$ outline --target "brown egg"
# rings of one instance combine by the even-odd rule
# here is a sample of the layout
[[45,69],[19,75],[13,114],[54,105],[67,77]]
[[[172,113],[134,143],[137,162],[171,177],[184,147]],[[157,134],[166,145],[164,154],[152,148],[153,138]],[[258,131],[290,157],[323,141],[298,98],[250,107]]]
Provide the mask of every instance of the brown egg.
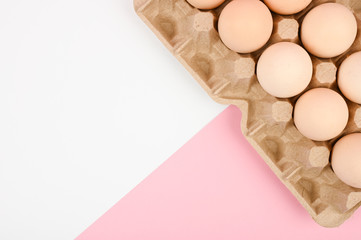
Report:
[[343,53],[349,49],[355,40],[357,33],[357,22],[352,12],[343,5],[335,3],[325,3],[314,8],[307,14],[303,21],[301,29],[301,37],[303,44],[308,51],[317,57],[326,58],[330,58],[335,57]]
[[338,78],[338,84],[340,89],[345,96],[347,98],[352,101],[356,103],[361,104],[361,52],[356,52],[344,60],[339,69]]
[[219,18],[218,27],[220,38],[227,47],[236,52],[243,53],[248,53],[256,51],[265,45],[271,36],[273,27],[273,21],[271,13],[264,3],[258,0],[233,0],[223,10]]
[[356,188],[361,188],[361,133],[354,133],[356,134],[351,134],[344,137],[339,140],[335,145],[333,149],[331,160],[332,167],[335,173],[340,179],[340,180],[349,185]]
[[300,46],[294,43],[288,42],[281,42],[272,45],[263,52],[257,64],[257,75],[259,82],[265,91],[276,97],[283,98],[287,98],[295,96],[299,94],[306,89],[310,82],[312,77],[313,69],[312,61],[308,53]]
[[301,11],[307,7],[311,2],[313,0],[264,0],[264,1],[269,8],[273,11],[279,14],[284,15],[289,15],[297,13]]
[[225,0],[187,0],[191,5],[197,8],[202,9],[212,9],[217,7],[221,5]]
[[344,130],[348,122],[349,112],[346,102],[341,95],[334,91],[326,88],[316,88],[307,92],[300,97],[296,103],[294,111],[294,122],[298,130],[306,137],[312,140],[319,141],[326,141],[336,137]]

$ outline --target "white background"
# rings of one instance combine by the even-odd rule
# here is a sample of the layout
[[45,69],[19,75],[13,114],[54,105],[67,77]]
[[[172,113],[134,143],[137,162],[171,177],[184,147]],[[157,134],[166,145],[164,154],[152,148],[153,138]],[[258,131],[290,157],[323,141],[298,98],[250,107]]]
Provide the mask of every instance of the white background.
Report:
[[213,102],[135,14],[130,0],[0,0],[0,240],[24,239],[28,240],[73,239],[105,212],[226,107]]

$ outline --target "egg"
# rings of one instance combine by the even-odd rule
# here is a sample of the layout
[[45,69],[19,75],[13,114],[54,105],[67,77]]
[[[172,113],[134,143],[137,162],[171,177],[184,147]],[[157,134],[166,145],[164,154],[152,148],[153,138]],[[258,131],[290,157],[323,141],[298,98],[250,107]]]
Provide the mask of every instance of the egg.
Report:
[[345,96],[347,98],[352,101],[356,103],[361,104],[361,52],[356,52],[344,60],[341,65],[339,69],[338,78],[338,85],[341,91]]
[[335,145],[333,149],[331,159],[331,163],[333,170],[340,180],[349,185],[356,188],[361,188],[361,133],[355,133],[346,136],[340,139]]
[[335,57],[343,53],[349,49],[355,40],[357,33],[357,22],[355,17],[351,11],[343,5],[336,3],[325,3],[316,7],[309,12],[304,19],[301,28],[301,37],[303,44],[308,51],[317,57],[326,58],[330,58]]
[[300,46],[294,43],[288,42],[282,42],[272,45],[263,52],[257,64],[257,77],[259,82],[265,91],[274,96],[280,98],[289,98],[297,95],[304,91],[311,81],[313,70],[312,60],[307,52]]
[[221,5],[225,0],[187,0],[191,5],[195,7],[200,9],[204,9],[206,10],[215,8]]
[[311,2],[313,0],[264,0],[264,1],[269,8],[276,13],[283,15],[289,15],[297,13],[301,11],[307,7]]
[[264,3],[258,0],[234,0],[229,3],[222,11],[219,18],[218,27],[220,38],[227,47],[236,52],[243,53],[248,53],[253,52],[263,47],[267,42],[272,34],[273,26],[273,19],[271,13]]
[[336,137],[344,130],[347,124],[349,116],[348,106],[347,106],[346,102],[340,94],[330,89],[324,88],[316,88],[307,92],[300,97],[296,103],[294,110],[294,122],[298,130],[306,137],[312,140],[319,141],[326,141]]

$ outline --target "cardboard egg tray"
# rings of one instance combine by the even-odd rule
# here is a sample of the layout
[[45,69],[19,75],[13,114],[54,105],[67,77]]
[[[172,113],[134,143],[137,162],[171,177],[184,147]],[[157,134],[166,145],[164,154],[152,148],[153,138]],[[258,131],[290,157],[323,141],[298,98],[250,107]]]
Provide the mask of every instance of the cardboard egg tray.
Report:
[[260,50],[251,54],[238,54],[228,49],[220,40],[217,30],[217,21],[223,7],[227,4],[229,0],[214,10],[199,10],[191,6],[184,0],[134,0],[134,6],[137,13],[165,45],[186,68],[214,100],[223,104],[232,104],[238,106],[243,114],[241,126],[244,135],[278,177],[285,184],[318,224],[327,227],[335,227],[340,225],[351,216],[361,204],[361,190],[350,187],[341,182],[331,169],[329,159],[333,144],[341,137],[349,133],[361,131],[361,106],[347,101],[350,111],[350,117],[347,128],[339,137],[327,142],[315,142],[306,138],[295,128],[292,117],[294,104],[299,96],[289,99],[278,99],[265,92],[258,82],[255,73],[255,67],[260,54],[271,44],[282,41],[288,41],[300,44],[299,33],[300,25],[306,13],[315,6],[327,2],[337,2],[343,4],[353,11],[358,21],[359,31],[356,41],[349,51],[341,56],[331,59],[320,59],[312,56],[314,71],[312,81],[307,90],[317,87],[326,87],[338,91],[336,80],[337,69],[344,59],[352,53],[361,50],[361,0],[339,0],[333,1],[315,0],[305,10],[298,14],[290,16],[283,16],[272,13],[274,21],[274,29],[270,41]]

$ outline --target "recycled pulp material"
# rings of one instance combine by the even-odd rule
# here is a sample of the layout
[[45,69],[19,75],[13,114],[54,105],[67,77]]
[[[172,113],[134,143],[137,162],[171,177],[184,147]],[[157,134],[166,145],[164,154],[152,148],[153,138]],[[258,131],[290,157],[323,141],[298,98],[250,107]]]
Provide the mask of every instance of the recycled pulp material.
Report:
[[[336,139],[326,142],[314,142],[302,136],[294,125],[292,117],[294,104],[299,96],[289,99],[278,99],[265,92],[259,84],[255,75],[255,68],[257,60],[262,52],[271,44],[282,41],[288,41],[301,44],[298,35],[301,22],[307,12],[317,5],[327,2],[337,2],[346,6],[354,12],[360,28],[361,24],[361,0],[338,0],[334,1],[320,0],[314,0],[308,8],[298,14],[290,16],[281,16],[273,13],[274,23],[273,35],[267,45],[260,50],[251,54],[238,54],[228,49],[220,40],[217,30],[217,20],[223,7],[227,4],[229,0],[216,9],[207,11],[195,9],[184,0],[133,0],[136,11],[145,23],[149,26],[165,45],[186,68],[214,100],[220,103],[237,105],[243,113],[243,119],[241,125],[243,133],[249,141],[279,178],[295,196],[318,224],[327,227],[335,227],[340,225],[351,216],[356,209],[361,205],[361,189],[357,189],[347,186],[339,180],[332,170],[329,161],[330,154],[333,144],[341,137],[349,133],[361,131],[361,106],[348,101],[350,112],[350,117],[348,125],[344,132]],[[346,57],[356,51],[361,51],[361,37],[359,28],[359,33],[354,44],[348,52],[336,58],[330,59],[320,59],[313,56],[314,74],[311,83],[307,90],[317,87],[326,87],[340,92],[337,87],[336,78],[337,68]]]

